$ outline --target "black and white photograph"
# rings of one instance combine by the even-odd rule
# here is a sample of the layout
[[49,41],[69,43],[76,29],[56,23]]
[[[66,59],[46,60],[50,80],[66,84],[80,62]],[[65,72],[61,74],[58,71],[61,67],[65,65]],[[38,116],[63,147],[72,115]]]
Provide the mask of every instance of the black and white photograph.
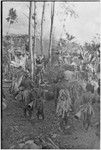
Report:
[[1,1],[1,149],[100,149],[100,30],[101,25],[100,6],[100,1],[96,0],[82,1],[84,0],[64,0],[66,1],[58,0],[46,1],[44,0],[40,1],[36,0],[24,1],[19,0],[7,1]]

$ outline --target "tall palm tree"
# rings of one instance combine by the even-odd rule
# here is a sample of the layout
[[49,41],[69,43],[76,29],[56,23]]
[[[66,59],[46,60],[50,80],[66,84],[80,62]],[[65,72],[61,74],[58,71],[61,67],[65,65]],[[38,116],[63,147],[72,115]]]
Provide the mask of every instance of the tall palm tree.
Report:
[[34,68],[34,64],[33,55],[32,42],[32,24],[31,26],[32,22],[32,2],[30,2],[29,15],[29,49],[31,57],[31,76],[33,81]]
[[52,2],[51,5],[51,24],[50,31],[50,35],[49,48],[49,60],[51,66],[51,60],[52,46],[52,36],[53,26],[54,14],[55,6],[55,2]]
[[[12,24],[13,25],[16,21],[17,23],[17,19],[18,17],[16,12],[16,8],[15,11],[12,7],[9,11],[8,17],[6,19],[9,24],[9,26],[7,34],[8,35]],[[12,35],[10,39],[11,47],[11,51],[13,51],[14,53],[13,48],[13,44]],[[10,63],[10,54],[9,57],[9,61],[8,66],[9,70],[11,70]]]
[[36,46],[35,48],[36,40],[36,23],[37,25],[36,20],[36,2],[34,2],[34,12],[33,16],[34,24],[34,43],[33,47],[34,59],[34,71],[35,73],[36,61],[36,57],[35,59],[36,53]]
[[12,7],[9,11],[8,17],[6,19],[9,24],[9,28],[7,34],[9,33],[10,28],[13,23],[17,22],[17,18],[16,9],[14,10]]
[[41,23],[41,39],[40,40],[41,44],[40,42],[41,46],[41,55],[43,55],[43,40],[42,42],[43,34],[43,24],[44,18],[45,6],[45,1],[43,4],[42,16]]

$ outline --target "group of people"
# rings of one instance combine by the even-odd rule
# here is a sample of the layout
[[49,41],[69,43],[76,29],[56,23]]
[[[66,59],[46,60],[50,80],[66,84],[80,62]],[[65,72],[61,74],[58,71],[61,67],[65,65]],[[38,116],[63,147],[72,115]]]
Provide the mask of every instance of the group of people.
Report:
[[19,89],[22,96],[23,103],[24,105],[23,104],[24,108],[23,107],[24,111],[24,115],[31,118],[33,114],[33,110],[35,109],[36,110],[36,114],[39,120],[40,116],[41,116],[42,119],[44,119],[44,114],[43,97],[44,99],[43,95],[43,91],[41,87],[35,84],[37,83],[33,81],[32,83],[32,81],[28,74],[26,73],[20,85]]
[[[44,91],[41,86],[41,84],[43,81],[44,64],[43,59],[45,58],[37,57],[36,59],[36,63],[35,78],[33,82],[32,81],[29,75],[27,74],[29,73],[25,73],[22,81],[19,87],[19,91],[21,91],[22,99],[24,103],[24,114],[25,116],[29,116],[31,118],[33,114],[33,110],[35,109],[36,111],[36,115],[39,120],[41,116],[42,119],[44,119]],[[60,89],[55,86],[54,87],[54,96],[55,106],[57,107],[58,100]],[[86,90],[92,92],[90,93],[94,93],[94,86],[90,84],[92,83],[87,83],[86,88]],[[99,85],[97,91],[99,95],[100,93],[100,79],[98,85]],[[64,119],[68,117],[65,115],[64,114],[64,118],[63,120],[65,120],[66,124],[68,119]],[[73,88],[71,91],[72,95],[76,95],[73,92]],[[57,84],[55,83],[54,83],[55,85]],[[17,95],[19,93],[18,91]],[[75,89],[74,90],[75,92]]]
[[[18,85],[20,81],[14,80],[14,84],[12,81],[12,86],[10,87],[10,91],[13,95],[15,99],[19,93],[20,94],[21,94],[22,99],[24,108],[24,114],[25,116],[29,116],[31,119],[31,117],[33,113],[33,109],[36,109],[36,114],[39,119],[41,115],[42,120],[43,118],[44,120],[43,104],[43,91],[40,85],[40,79],[42,83],[42,73],[43,65],[41,65],[42,63],[40,58],[38,59],[37,57],[36,64],[35,77],[33,81],[32,80],[30,76],[30,75],[29,71],[23,71],[23,75],[21,75],[22,77],[20,85],[15,89],[15,85]],[[21,76],[19,79],[20,80]]]

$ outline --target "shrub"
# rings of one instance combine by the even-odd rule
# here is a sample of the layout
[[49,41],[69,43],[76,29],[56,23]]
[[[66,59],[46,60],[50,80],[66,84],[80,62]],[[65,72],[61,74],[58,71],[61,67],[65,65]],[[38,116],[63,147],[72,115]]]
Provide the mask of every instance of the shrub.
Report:
[[48,75],[46,75],[49,82],[51,83],[55,82],[56,84],[60,79],[61,81],[64,77],[64,73],[62,72],[64,71],[61,67],[57,66],[55,66],[48,68],[49,69],[45,72],[48,72],[46,74]]

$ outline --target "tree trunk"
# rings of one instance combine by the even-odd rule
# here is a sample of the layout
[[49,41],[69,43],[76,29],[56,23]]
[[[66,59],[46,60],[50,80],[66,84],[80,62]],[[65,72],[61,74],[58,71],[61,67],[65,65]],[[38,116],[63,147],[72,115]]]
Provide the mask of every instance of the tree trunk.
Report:
[[49,61],[51,67],[51,59],[52,45],[52,38],[53,24],[54,14],[55,6],[55,2],[51,3],[51,24],[50,31],[50,35],[49,48]]
[[31,76],[33,81],[34,68],[34,63],[33,56],[32,43],[32,24],[31,26],[32,22],[32,2],[30,2],[29,15],[29,47],[31,58]]
[[41,46],[41,54],[43,57],[43,44],[42,40],[43,36],[43,24],[44,18],[45,6],[45,1],[43,4],[42,16],[41,23],[41,40],[40,38]]
[[36,40],[36,2],[34,2],[34,43],[33,47],[34,59],[34,71],[35,73],[36,63],[36,46],[35,48]]
[[11,24],[9,22],[9,25],[7,35],[8,35],[10,30]]
[[[29,20],[29,25],[28,25],[28,37],[30,39],[30,26],[32,26],[30,25],[30,16],[31,14],[30,14],[30,6],[29,6],[29,17],[28,17],[28,20]],[[30,5],[30,4],[29,4]],[[26,17],[27,17],[27,16]]]

